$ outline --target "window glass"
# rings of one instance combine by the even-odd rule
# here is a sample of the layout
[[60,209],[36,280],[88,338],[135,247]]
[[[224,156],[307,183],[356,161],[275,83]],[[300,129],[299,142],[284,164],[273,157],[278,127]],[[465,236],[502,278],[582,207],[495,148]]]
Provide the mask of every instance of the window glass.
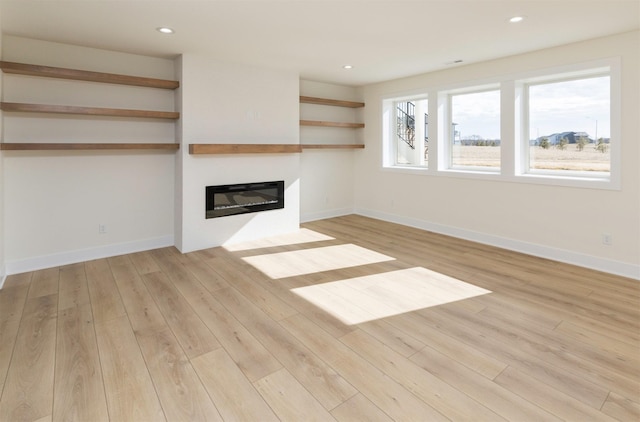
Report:
[[610,76],[594,77],[528,85],[529,132],[528,141],[528,167],[530,172],[589,172],[593,174],[609,174],[611,165],[610,145]]
[[499,171],[500,167],[500,90],[498,90],[450,95],[451,115],[449,137],[450,135],[450,168],[470,167],[480,170]]
[[426,166],[428,161],[428,102],[425,98],[420,100],[398,101],[394,102],[393,118],[393,122],[395,145],[395,164],[402,166]]

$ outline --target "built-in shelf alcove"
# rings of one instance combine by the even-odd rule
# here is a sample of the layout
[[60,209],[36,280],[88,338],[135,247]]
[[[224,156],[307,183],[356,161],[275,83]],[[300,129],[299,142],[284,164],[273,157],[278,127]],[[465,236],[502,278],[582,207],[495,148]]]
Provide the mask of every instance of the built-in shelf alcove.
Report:
[[[170,90],[174,90],[180,86],[179,81],[91,71],[4,61],[0,61],[0,68],[4,73],[40,77],[143,87]],[[174,120],[178,119],[181,114],[177,111],[168,111],[93,107],[53,104],[39,104],[15,102],[0,102],[0,109],[8,113],[41,113],[69,115],[97,116],[123,118]],[[61,143],[9,142],[0,143],[0,150],[10,151],[86,150],[178,150],[180,146],[176,143],[150,143],[131,142],[97,143]]]

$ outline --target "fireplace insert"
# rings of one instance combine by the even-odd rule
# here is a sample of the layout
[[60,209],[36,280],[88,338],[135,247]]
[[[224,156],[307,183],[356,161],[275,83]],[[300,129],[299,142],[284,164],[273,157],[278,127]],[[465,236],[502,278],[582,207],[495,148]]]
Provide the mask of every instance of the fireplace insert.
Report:
[[251,213],[284,208],[284,181],[274,181],[270,182],[264,182],[211,186],[206,186],[206,219],[247,213]]

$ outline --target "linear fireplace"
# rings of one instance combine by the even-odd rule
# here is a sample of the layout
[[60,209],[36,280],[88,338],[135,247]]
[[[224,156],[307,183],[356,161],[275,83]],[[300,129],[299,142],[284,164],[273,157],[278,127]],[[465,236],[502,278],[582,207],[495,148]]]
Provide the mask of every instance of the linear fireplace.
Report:
[[271,182],[265,182],[212,186],[206,186],[206,218],[212,218],[284,208],[284,181],[275,181]]

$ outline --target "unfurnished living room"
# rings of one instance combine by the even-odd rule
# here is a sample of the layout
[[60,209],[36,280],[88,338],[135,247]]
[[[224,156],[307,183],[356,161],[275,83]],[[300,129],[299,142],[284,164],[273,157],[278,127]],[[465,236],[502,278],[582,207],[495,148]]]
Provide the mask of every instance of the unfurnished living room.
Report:
[[0,422],[31,421],[640,421],[640,0],[0,0]]

